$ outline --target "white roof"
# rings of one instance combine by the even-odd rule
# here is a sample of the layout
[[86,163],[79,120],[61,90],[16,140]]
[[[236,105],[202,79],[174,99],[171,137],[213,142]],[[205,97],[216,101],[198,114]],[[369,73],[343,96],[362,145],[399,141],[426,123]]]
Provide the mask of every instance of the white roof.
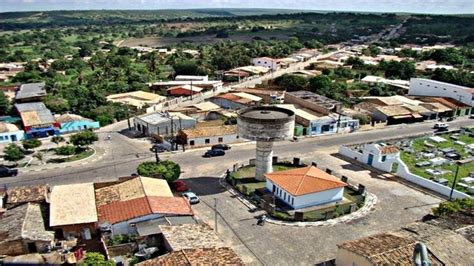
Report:
[[158,113],[152,113],[137,117],[139,119],[143,121],[153,125],[161,123],[168,121],[171,117],[174,119],[192,120],[196,120],[186,115],[179,112],[169,112],[168,114],[160,113],[156,112]]
[[95,193],[93,183],[82,183],[77,184],[54,186],[51,192],[50,201],[50,226],[72,225],[77,224],[93,223],[98,221],[95,200]]
[[409,81],[412,83],[421,82],[428,82],[432,84],[437,84],[440,86],[447,86],[454,87],[460,89],[469,90],[472,88],[462,86],[449,83],[433,80],[429,79],[419,78],[413,78]]
[[203,102],[193,105],[193,106],[202,111],[206,111],[220,109],[221,107],[211,102],[205,101],[207,102]]
[[266,73],[270,70],[269,69],[265,67],[259,66],[243,66],[235,69],[239,70],[255,74]]
[[245,98],[250,100],[255,101],[257,102],[262,100],[262,98],[248,93],[242,92],[236,92],[238,93],[233,93],[233,94],[238,96],[242,98]]
[[364,77],[361,81],[366,82],[378,82],[382,79],[383,79],[385,78],[381,77],[370,75],[368,75]]
[[289,110],[293,111],[294,112],[296,116],[300,117],[309,121],[312,121],[320,119],[320,117],[314,115],[301,109],[296,108],[293,104],[277,104],[275,106]]
[[205,76],[186,75],[177,75],[175,78],[175,80],[191,80],[196,81],[194,80],[206,81],[208,80],[208,76],[207,75]]
[[437,136],[433,136],[429,138],[431,140],[437,143],[445,142],[448,141],[444,138]]
[[151,85],[164,86],[181,86],[193,84],[193,88],[196,84],[196,86],[215,86],[223,84],[223,82],[218,80],[198,81],[186,81],[188,80],[180,81],[177,80],[173,81],[164,81],[152,83]]

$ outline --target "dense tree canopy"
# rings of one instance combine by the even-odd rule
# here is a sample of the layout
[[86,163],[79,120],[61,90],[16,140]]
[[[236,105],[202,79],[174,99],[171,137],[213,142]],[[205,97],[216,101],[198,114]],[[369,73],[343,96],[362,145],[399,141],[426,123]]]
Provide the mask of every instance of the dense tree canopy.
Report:
[[171,183],[178,179],[181,173],[180,165],[171,161],[161,161],[159,162],[144,162],[140,164],[137,168],[137,173],[140,175],[150,177],[159,177],[165,180],[170,183]]

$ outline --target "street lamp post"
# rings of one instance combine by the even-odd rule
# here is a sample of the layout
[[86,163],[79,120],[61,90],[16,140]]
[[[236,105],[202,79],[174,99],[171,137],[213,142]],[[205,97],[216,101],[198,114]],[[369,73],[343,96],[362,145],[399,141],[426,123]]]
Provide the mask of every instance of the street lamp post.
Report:
[[454,180],[452,185],[450,194],[449,199],[450,202],[452,200],[452,196],[456,185],[458,175],[459,173],[459,169],[461,164],[458,160],[457,164]]

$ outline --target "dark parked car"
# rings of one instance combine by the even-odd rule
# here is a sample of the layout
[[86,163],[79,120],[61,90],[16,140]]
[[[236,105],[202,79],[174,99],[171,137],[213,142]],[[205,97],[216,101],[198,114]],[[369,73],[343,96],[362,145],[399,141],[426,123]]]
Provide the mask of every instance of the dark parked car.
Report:
[[7,167],[1,166],[0,167],[0,177],[5,177],[16,176],[18,174],[18,170],[16,169],[12,169]]
[[225,155],[225,151],[224,150],[220,150],[217,149],[213,150],[208,150],[203,156],[203,157],[207,157],[224,156]]
[[215,145],[214,145],[210,148],[213,150],[228,150],[232,148],[229,145],[225,144],[217,144]]
[[157,151],[158,153],[172,150],[170,148],[163,144],[154,144],[150,149],[150,151],[155,152]]

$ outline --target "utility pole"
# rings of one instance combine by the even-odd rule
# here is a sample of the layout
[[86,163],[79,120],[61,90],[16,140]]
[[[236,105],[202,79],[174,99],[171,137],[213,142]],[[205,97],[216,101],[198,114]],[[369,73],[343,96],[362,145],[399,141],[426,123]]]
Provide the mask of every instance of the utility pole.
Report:
[[193,99],[193,82],[191,78],[190,83],[190,89],[191,93],[190,91],[191,95],[191,102]]
[[452,197],[456,184],[459,171],[459,169],[461,164],[458,160],[457,165],[457,166],[454,179],[451,190],[449,198],[449,201],[452,201]]
[[156,146],[154,149],[156,163],[159,163],[160,161],[159,154],[158,153],[158,149]]
[[131,125],[129,111],[129,106],[127,103],[126,108],[126,112],[128,127],[129,130],[131,130]]
[[218,231],[218,219],[217,204],[217,198],[214,198],[214,208],[215,218],[214,216],[215,230],[217,234]]
[[341,113],[338,112],[337,115],[338,113],[338,118],[337,122],[336,133],[339,133],[340,122],[341,118]]

